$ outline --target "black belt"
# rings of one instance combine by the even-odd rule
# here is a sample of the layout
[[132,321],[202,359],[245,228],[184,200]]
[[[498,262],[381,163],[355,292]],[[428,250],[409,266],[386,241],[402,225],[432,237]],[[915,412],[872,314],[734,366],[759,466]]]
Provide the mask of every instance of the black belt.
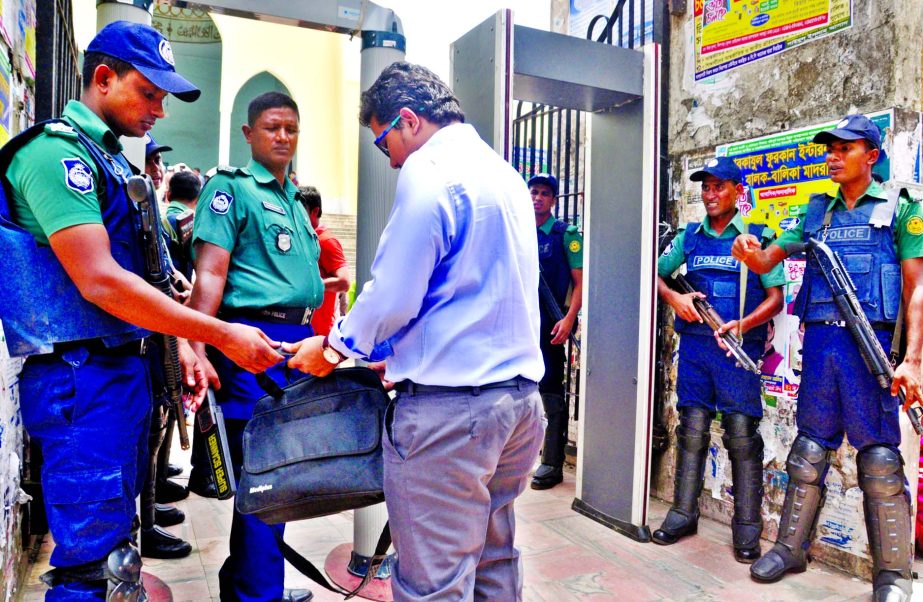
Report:
[[427,393],[453,393],[479,395],[481,391],[485,390],[503,388],[517,388],[521,389],[527,386],[536,385],[535,382],[523,377],[517,377],[509,380],[477,386],[450,386],[428,385],[418,384],[409,380],[400,381],[394,385],[394,390],[411,395]]
[[315,308],[279,306],[269,306],[261,308],[222,308],[219,312],[218,317],[223,319],[238,318],[247,318],[282,324],[305,325],[310,324]]
[[[886,331],[893,332],[895,325],[891,323],[873,322],[871,325],[873,330],[880,331]],[[848,326],[844,320],[833,321],[829,320],[818,322],[813,322],[808,324],[819,324],[838,327],[845,328]]]
[[107,347],[103,342],[101,338],[55,343],[53,353],[59,355],[68,351],[79,349],[84,349],[94,355],[121,356],[137,356],[144,355],[147,349],[148,342],[147,338],[143,338],[135,340],[113,347]]

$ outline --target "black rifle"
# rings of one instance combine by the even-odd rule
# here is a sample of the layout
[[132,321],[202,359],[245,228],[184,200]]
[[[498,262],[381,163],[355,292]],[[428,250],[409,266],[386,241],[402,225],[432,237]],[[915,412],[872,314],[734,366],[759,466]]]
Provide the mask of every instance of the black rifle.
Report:
[[213,392],[209,389],[205,400],[200,406],[196,415],[196,422],[203,436],[209,461],[209,466],[215,484],[218,499],[223,500],[233,497],[237,489],[233,470],[231,464],[227,437],[223,415],[220,406],[215,402]]
[[[162,224],[159,213],[158,203],[152,182],[148,176],[132,176],[128,182],[127,188],[129,196],[138,206],[140,217],[140,229],[143,241],[147,280],[158,289],[172,299],[174,294],[171,287],[172,265],[166,250]],[[163,335],[164,357],[164,380],[170,408],[175,415],[182,450],[189,449],[190,445],[184,412],[182,378],[176,336]]]
[[[873,329],[856,296],[856,289],[839,255],[823,242],[811,237],[807,243],[798,243],[786,245],[785,250],[789,255],[805,251],[809,252],[817,263],[832,292],[835,303],[847,327],[858,347],[861,355],[868,369],[875,377],[882,388],[890,389],[893,378],[895,365],[885,352],[877,338]],[[917,435],[923,435],[923,426],[921,420],[923,409],[919,406],[912,406],[907,411],[908,417]],[[899,388],[898,396],[902,405],[905,403],[905,392]]]
[[[563,319],[564,315],[544,277],[540,271],[540,281],[539,285],[540,301],[545,307],[556,323]],[[577,339],[572,328],[569,334],[569,341],[580,351],[580,343]]]
[[[761,361],[755,362],[747,355],[742,346],[742,340],[735,332],[727,331],[720,335],[724,344],[734,357],[739,367],[756,374],[761,374]],[[705,298],[693,297],[692,301],[697,312],[708,327],[716,332],[726,322]],[[672,279],[676,286],[672,287],[679,292],[685,294],[698,292],[691,285],[680,273]]]

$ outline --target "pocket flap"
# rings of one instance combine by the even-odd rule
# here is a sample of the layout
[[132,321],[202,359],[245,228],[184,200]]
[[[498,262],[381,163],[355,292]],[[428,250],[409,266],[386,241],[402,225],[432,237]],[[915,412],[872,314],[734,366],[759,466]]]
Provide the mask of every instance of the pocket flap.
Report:
[[712,285],[712,296],[718,298],[729,298],[737,296],[737,290],[738,286],[736,282],[716,281]]
[[872,263],[872,256],[869,254],[850,254],[843,257],[843,263],[847,270],[851,274],[864,274],[870,272]]
[[122,494],[122,472],[119,467],[61,473],[47,473],[43,476],[44,494],[49,504],[82,504],[105,501],[119,498]]
[[380,445],[382,425],[381,405],[375,397],[381,394],[374,390],[354,390],[298,402],[291,399],[290,390],[286,390],[286,396],[274,410],[255,415],[246,426],[243,442],[244,468],[251,473],[260,473],[282,466],[306,461],[339,456],[359,455],[371,452]]

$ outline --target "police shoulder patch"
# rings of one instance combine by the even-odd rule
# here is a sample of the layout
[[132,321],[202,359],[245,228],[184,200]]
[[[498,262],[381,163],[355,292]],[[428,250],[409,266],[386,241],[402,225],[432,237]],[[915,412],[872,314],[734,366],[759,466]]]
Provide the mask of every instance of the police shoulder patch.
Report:
[[82,194],[88,194],[94,190],[94,181],[92,171],[85,161],[80,158],[66,158],[61,160],[65,170],[65,183],[68,188]]
[[209,205],[211,211],[219,215],[223,215],[227,214],[233,202],[233,197],[230,193],[220,190],[216,190]]
[[571,253],[577,253],[582,249],[580,241],[576,240],[572,240],[569,244],[568,249]]
[[912,216],[907,222],[905,228],[908,233],[915,236],[923,234],[923,218],[916,216]]

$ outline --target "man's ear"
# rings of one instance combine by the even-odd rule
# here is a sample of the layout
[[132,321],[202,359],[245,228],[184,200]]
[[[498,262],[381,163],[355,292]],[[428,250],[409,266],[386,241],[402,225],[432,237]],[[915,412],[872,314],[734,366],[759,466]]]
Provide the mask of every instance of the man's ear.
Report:
[[867,163],[872,166],[876,164],[880,155],[881,150],[874,148],[868,151],[868,156]]
[[252,128],[247,124],[241,125],[241,129],[247,143],[247,144],[251,144]]
[[420,118],[410,109],[406,107],[402,107],[399,112],[401,119],[404,123],[414,133],[418,132],[420,124]]
[[107,65],[101,64],[96,67],[93,73],[92,81],[92,85],[97,88],[100,93],[107,94],[111,84],[112,79],[118,75]]

